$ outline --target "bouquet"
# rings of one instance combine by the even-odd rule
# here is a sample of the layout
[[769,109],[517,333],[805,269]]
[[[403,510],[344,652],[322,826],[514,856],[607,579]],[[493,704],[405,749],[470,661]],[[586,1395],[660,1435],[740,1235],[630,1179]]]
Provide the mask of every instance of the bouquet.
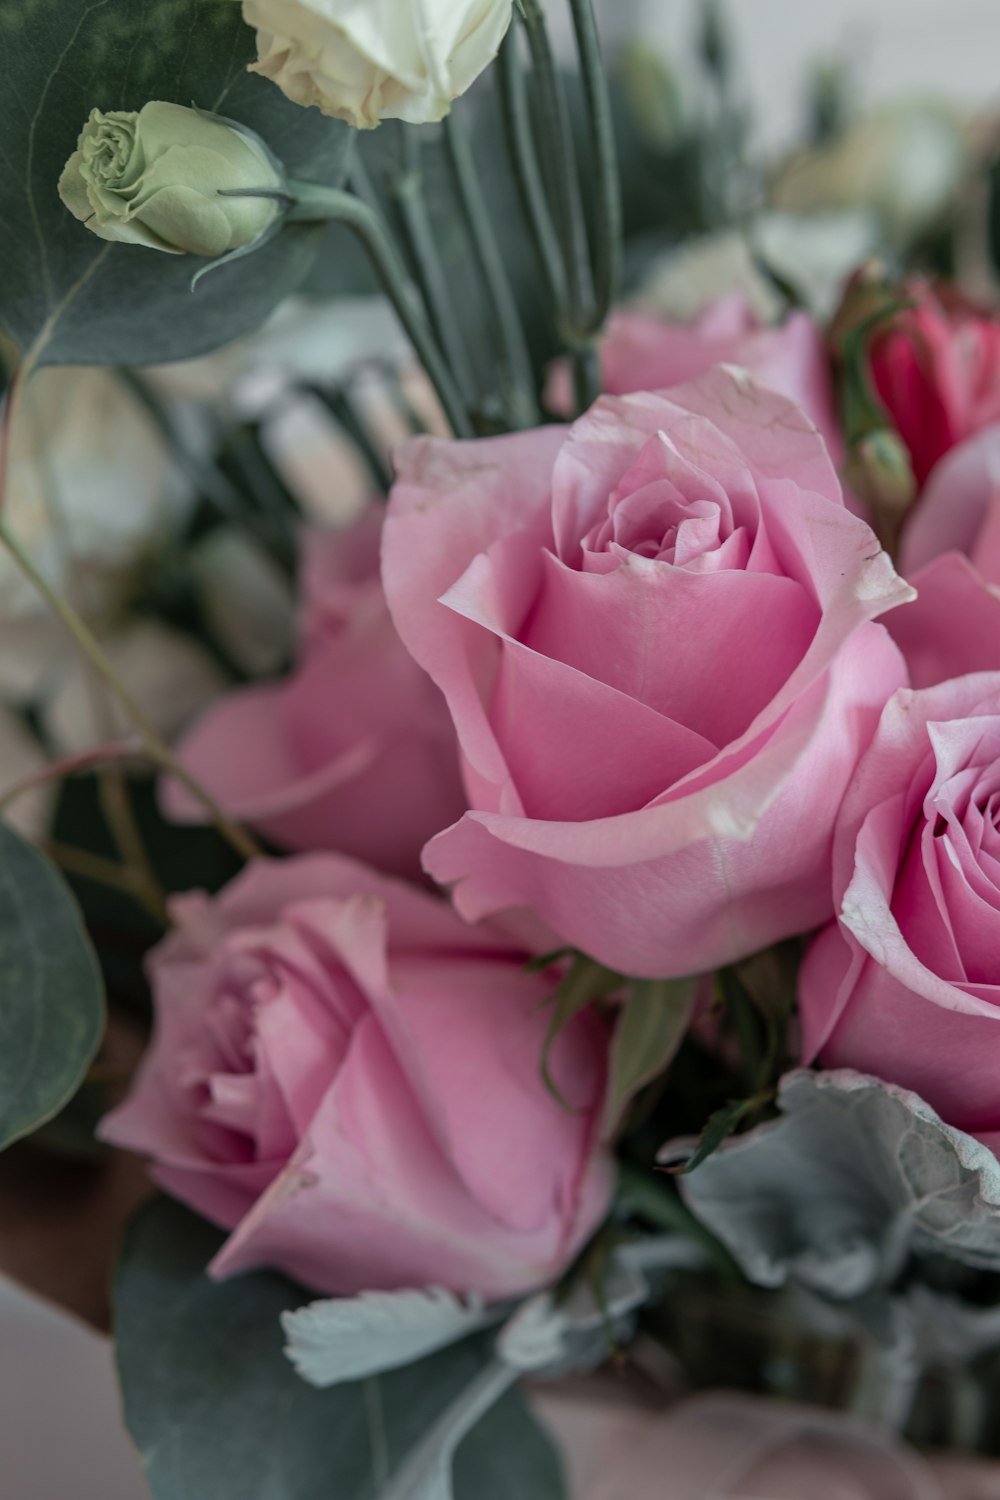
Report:
[[[1000,295],[994,130],[927,105],[860,114],[835,67],[816,75],[801,150],[779,162],[757,154],[724,13],[705,0],[685,77],[636,37],[602,52],[595,0],[33,0],[0,11],[0,321],[6,378],[0,433],[0,807],[0,1137],[4,1201],[51,1207],[58,1255],[6,1267],[113,1332],[126,1418],[155,1500],[463,1500],[473,1496],[940,1495],[1000,1448],[1000,508]],[[111,1314],[102,1280],[116,1247]]]

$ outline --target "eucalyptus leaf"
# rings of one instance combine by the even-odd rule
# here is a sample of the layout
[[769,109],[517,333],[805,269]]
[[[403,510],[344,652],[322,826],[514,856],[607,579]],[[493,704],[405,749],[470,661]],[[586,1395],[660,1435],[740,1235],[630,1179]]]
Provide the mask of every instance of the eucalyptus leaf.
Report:
[[52,1118],[74,1096],[99,1045],[104,1027],[104,992],[99,968],[74,900],[58,873],[40,853],[0,822],[0,1149]]
[[[397,1487],[434,1471],[428,1440],[452,1450],[451,1434],[474,1412],[479,1418],[486,1385],[493,1394],[492,1335],[480,1333],[395,1372],[320,1391],[299,1378],[283,1355],[280,1318],[304,1302],[302,1290],[280,1276],[260,1272],[216,1284],[204,1272],[222,1240],[218,1231],[174,1203],[159,1199],[140,1211],[128,1230],[116,1282],[117,1355],[127,1424],[140,1452],[154,1500],[383,1500],[391,1494],[413,1500],[449,1492]],[[565,1500],[559,1457],[530,1415],[518,1391],[510,1388],[474,1423],[453,1454],[455,1500],[506,1500],[518,1494],[537,1500]]]
[[294,176],[339,185],[346,174],[353,134],[347,125],[290,103],[273,84],[246,71],[255,54],[254,34],[234,0],[4,0],[0,8],[0,246],[0,325],[41,363],[142,364],[193,357],[253,330],[310,271],[322,240],[322,227],[292,224],[246,259],[220,268],[192,293],[191,275],[204,264],[195,258],[100,240],[72,216],[58,196],[56,183],[92,108],[137,110],[153,98],[212,111],[254,129]]
[[321,1300],[283,1315],[281,1322],[288,1342],[286,1352],[300,1376],[319,1388],[355,1380],[408,1364],[480,1329],[490,1319],[480,1298],[463,1300],[440,1288],[367,1293],[357,1296]]
[[890,1284],[912,1252],[950,1256],[980,1269],[1000,1270],[1000,1162],[975,1139],[943,1123],[931,1108],[915,1094],[845,1069],[820,1074],[798,1069],[781,1080],[778,1101],[784,1118],[761,1126],[720,1150],[693,1175],[680,1179],[688,1205],[729,1250],[753,1282],[775,1288],[792,1279],[830,1297],[849,1299]]

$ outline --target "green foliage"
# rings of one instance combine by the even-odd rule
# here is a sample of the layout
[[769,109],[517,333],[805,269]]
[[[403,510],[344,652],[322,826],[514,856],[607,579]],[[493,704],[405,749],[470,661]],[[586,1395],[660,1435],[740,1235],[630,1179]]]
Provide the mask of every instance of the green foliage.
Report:
[[233,0],[4,0],[0,8],[0,256],[5,271],[0,286],[0,323],[24,350],[34,349],[41,363],[144,363],[193,357],[254,329],[310,271],[323,234],[316,226],[292,225],[247,259],[220,269],[193,293],[189,283],[204,261],[100,240],[75,219],[59,200],[56,183],[91,109],[138,109],[152,98],[213,110],[253,128],[295,176],[339,185],[346,173],[352,134],[347,126],[290,103],[272,83],[245,71],[254,56],[254,36]]
[[688,1205],[733,1254],[753,1282],[775,1288],[792,1278],[837,1299],[855,1299],[877,1286],[889,1287],[914,1253],[948,1256],[985,1270],[1000,1271],[1000,1168],[993,1153],[973,1138],[943,1123],[917,1095],[846,1069],[820,1073],[797,1069],[783,1078],[778,1096],[781,1118],[746,1134],[713,1157],[681,1185]]
[[630,1101],[646,1086],[666,1071],[678,1050],[691,1018],[696,994],[697,980],[684,978],[673,980],[637,981],[631,984],[616,1027],[612,1045],[606,1119],[610,1127],[618,1122]]
[[54,1116],[75,1093],[101,1041],[104,1019],[103,989],[97,962],[68,889],[49,863],[8,827],[0,822],[0,1149],[30,1132]]
[[767,1098],[753,1097],[729,1102],[711,1115],[693,1151],[677,1170],[678,1175],[688,1175],[694,1172],[715,1153],[746,1119],[756,1113],[768,1102]]
[[[161,928],[137,902],[132,895],[74,874],[67,880],[80,905],[88,929],[98,949],[108,991],[116,1001],[144,1014],[149,1003],[143,963],[150,947],[163,936]],[[240,860],[213,827],[180,825],[164,820],[157,805],[156,778],[142,773],[128,776],[129,795],[142,842],[163,885],[168,894],[198,888],[215,892],[239,871]],[[99,777],[86,773],[62,783],[51,834],[58,843],[117,861],[119,852],[102,810]]]
[[[397,1371],[320,1392],[299,1378],[282,1352],[281,1313],[302,1303],[305,1294],[280,1276],[253,1273],[216,1285],[203,1272],[221,1240],[218,1232],[177,1205],[161,1199],[139,1213],[127,1235],[116,1287],[117,1353],[128,1427],[138,1446],[155,1500],[376,1500],[448,1408],[482,1373],[492,1355],[492,1335],[478,1335]],[[518,1392],[512,1389],[471,1432],[455,1455],[456,1500],[506,1500],[518,1494],[537,1500],[562,1500],[563,1486],[558,1457],[529,1414]]]

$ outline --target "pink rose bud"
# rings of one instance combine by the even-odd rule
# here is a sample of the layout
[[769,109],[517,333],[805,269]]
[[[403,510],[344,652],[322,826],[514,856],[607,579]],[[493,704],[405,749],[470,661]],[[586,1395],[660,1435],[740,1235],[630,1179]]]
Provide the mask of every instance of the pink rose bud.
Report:
[[897,294],[915,304],[877,327],[871,341],[871,367],[875,388],[909,450],[918,484],[922,486],[938,461],[959,442],[1000,418],[1000,322],[946,287],[937,289],[916,278],[900,287]]
[[557,1037],[551,1059],[556,1083],[573,1108],[560,1106],[541,1082],[540,1059],[549,1019],[541,1004],[554,987],[551,975],[524,972],[525,954],[493,933],[464,926],[443,901],[338,857],[305,856],[253,865],[217,898],[191,895],[175,903],[176,931],[151,957],[157,1029],[128,1101],[104,1121],[104,1138],[152,1157],[156,1182],[231,1234],[210,1267],[217,1277],[262,1266],[279,1268],[317,1291],[334,1294],[428,1286],[502,1299],[556,1278],[599,1222],[608,1205],[613,1175],[597,1140],[605,1086],[605,1026],[592,1013],[579,1016]]

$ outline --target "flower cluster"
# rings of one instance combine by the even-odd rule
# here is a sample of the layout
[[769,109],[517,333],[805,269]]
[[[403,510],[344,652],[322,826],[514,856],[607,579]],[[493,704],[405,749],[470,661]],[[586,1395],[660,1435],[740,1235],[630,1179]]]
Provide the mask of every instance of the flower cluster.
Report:
[[[557,1106],[542,1080],[543,1002],[561,976],[524,970],[532,952],[574,947],[620,975],[651,979],[708,974],[776,942],[820,930],[801,969],[803,1059],[858,1068],[919,1092],[954,1126],[1000,1143],[990,1072],[1000,915],[1000,667],[994,513],[998,429],[987,426],[935,465],[906,530],[898,572],[837,481],[832,390],[817,328],[801,313],[772,331],[725,304],[688,329],[632,314],[614,321],[604,343],[609,394],[575,423],[471,443],[420,437],[401,450],[385,525],[372,507],[348,531],[307,537],[300,661],[287,682],[242,690],[212,709],[181,747],[186,762],[233,810],[285,849],[328,852],[260,864],[216,900],[188,900],[152,968],[159,1029],[132,1098],[106,1125],[110,1138],[153,1155],[160,1182],[233,1232],[214,1271],[278,1264],[318,1289],[340,1293],[436,1282],[464,1294],[499,1297],[552,1279],[599,1221],[609,1202],[609,1135],[603,1102],[615,1013],[586,1012],[562,1033],[548,1065],[574,1112]],[[370,866],[415,877],[422,865],[454,902],[377,877]],[[919,328],[922,304],[875,344],[876,361]],[[171,812],[197,816],[192,796],[174,783],[164,793]]]
[[[694,1387],[720,1377],[706,1326],[747,1344],[737,1326],[752,1298],[817,1343],[809,1384],[849,1366],[854,1406],[885,1385],[876,1414],[901,1432],[916,1411],[919,1369],[953,1370],[1000,1346],[1000,317],[967,289],[996,290],[970,252],[977,203],[956,204],[952,181],[968,147],[950,115],[858,119],[851,129],[830,78],[816,103],[812,148],[759,171],[746,150],[721,8],[702,15],[700,66],[710,108],[692,121],[664,63],[626,50],[620,98],[603,63],[592,0],[570,0],[577,90],[539,0],[211,0],[196,39],[157,30],[171,60],[137,97],[126,36],[81,130],[64,82],[91,67],[127,0],[94,7],[44,83],[23,151],[38,275],[20,254],[10,266],[26,288],[12,330],[24,347],[0,420],[0,532],[9,630],[35,622],[21,586],[38,591],[93,670],[85,681],[16,663],[0,730],[27,838],[1,827],[11,878],[0,889],[0,987],[16,996],[0,1068],[0,1145],[44,1127],[75,1079],[102,1088],[101,1139],[150,1159],[152,1179],[196,1216],[158,1203],[197,1242],[195,1299],[167,1298],[186,1317],[201,1296],[249,1329],[260,1297],[287,1334],[290,1363],[313,1384],[353,1386],[370,1426],[373,1492],[442,1494],[464,1434],[523,1375],[593,1370],[638,1329],[664,1343]],[[87,1075],[104,1021],[95,938],[113,1007],[147,1028],[128,1088]],[[749,1384],[801,1395],[795,1339],[765,1333],[747,1357]],[[404,337],[390,353],[342,289],[374,274]],[[93,398],[69,423],[52,406],[64,378],[33,367],[85,359]],[[503,138],[454,105],[495,59]],[[914,201],[888,181],[923,140],[946,162]],[[139,365],[233,343],[224,362],[169,374]],[[948,214],[954,284],[925,272]],[[292,288],[299,316],[242,343]],[[259,1269],[279,1271],[324,1301],[249,1275],[236,1287],[212,1285]],[[949,1433],[987,1425],[976,1403],[957,1399]],[[94,436],[114,419],[113,459],[94,468]],[[64,864],[84,908],[84,932],[53,861]],[[883,140],[855,182],[856,143]],[[359,280],[341,230],[371,261]]]

